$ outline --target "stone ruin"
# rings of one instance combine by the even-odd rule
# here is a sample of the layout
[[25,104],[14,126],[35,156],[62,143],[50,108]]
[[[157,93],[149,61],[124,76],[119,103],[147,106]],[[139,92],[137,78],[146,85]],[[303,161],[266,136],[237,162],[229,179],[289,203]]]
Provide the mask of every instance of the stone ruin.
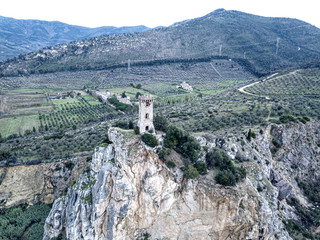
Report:
[[142,133],[147,132],[151,130],[152,131],[153,130],[154,132],[153,117],[153,103],[154,99],[153,96],[149,95],[142,95],[144,96],[139,96],[139,117],[138,126],[141,134]]

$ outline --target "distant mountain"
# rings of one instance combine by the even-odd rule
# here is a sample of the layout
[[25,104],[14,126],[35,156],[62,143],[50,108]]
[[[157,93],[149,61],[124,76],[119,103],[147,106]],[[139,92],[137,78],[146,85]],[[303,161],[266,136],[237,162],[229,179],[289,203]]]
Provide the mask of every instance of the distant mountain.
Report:
[[0,16],[0,61],[6,60],[6,59],[33,51],[35,51],[45,47],[68,43],[77,40],[110,34],[129,33],[146,31],[150,28],[144,26],[126,27],[121,27],[119,28],[110,26],[95,28],[89,28],[70,25],[56,21],[52,22],[36,20],[20,20]]
[[182,59],[201,58],[216,56],[240,59],[243,64],[254,66],[261,74],[283,68],[294,67],[320,59],[320,29],[305,22],[296,19],[263,17],[236,11],[227,11],[223,9],[219,9],[205,16],[198,18],[177,23],[171,26],[139,33],[111,35],[83,40],[64,45],[44,49],[39,52],[31,53],[6,62],[0,65],[0,72],[3,76],[27,73],[41,73],[70,70],[101,69],[109,68],[113,66],[125,66],[130,59],[130,65],[139,64],[151,64]]

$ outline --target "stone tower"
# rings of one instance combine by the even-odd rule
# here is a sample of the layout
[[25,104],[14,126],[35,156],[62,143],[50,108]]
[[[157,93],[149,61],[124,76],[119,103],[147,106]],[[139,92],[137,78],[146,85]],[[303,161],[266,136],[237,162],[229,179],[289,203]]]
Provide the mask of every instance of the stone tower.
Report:
[[140,132],[141,133],[147,132],[152,129],[153,130],[154,130],[153,119],[153,103],[154,99],[153,96],[149,95],[142,95],[144,96],[139,96],[139,119],[138,124]]

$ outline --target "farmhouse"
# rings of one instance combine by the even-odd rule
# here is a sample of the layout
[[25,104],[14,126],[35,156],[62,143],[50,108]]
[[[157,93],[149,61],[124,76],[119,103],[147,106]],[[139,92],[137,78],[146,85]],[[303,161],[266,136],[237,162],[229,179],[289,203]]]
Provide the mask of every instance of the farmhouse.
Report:
[[92,93],[93,96],[101,99],[103,101],[101,102],[106,102],[108,98],[116,97],[119,102],[133,106],[132,105],[132,104],[130,100],[130,97],[121,98],[123,97],[119,94],[115,94],[110,92],[98,91],[97,91]]
[[193,91],[193,87],[184,81],[179,85],[178,84],[177,88],[181,88],[188,91]]

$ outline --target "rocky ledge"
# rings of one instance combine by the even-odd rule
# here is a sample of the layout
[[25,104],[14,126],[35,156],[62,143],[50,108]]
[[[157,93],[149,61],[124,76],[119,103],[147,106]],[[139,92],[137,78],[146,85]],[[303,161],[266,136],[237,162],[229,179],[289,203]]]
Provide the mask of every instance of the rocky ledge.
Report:
[[216,184],[207,177],[200,177],[195,180],[187,180],[183,178],[181,170],[172,171],[160,160],[153,150],[143,145],[137,136],[111,127],[108,133],[112,143],[105,147],[98,147],[95,151],[89,170],[81,174],[77,182],[70,188],[65,196],[56,199],[45,225],[44,240],[64,236],[68,239],[122,239],[139,239],[145,237],[149,239],[217,239],[291,239],[278,218],[276,207],[274,207],[260,195],[249,178],[245,179],[235,187],[226,187]]

